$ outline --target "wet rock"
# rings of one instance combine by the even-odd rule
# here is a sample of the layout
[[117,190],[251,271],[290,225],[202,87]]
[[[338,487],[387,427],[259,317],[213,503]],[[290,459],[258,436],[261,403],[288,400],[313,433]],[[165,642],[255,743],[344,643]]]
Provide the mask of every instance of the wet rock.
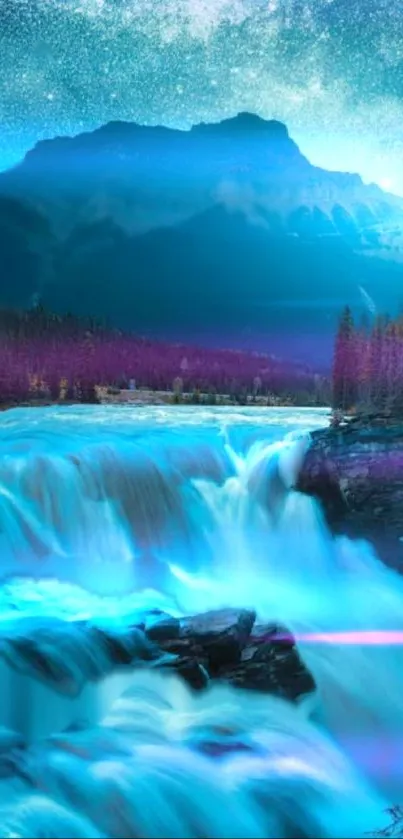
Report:
[[152,641],[158,642],[169,641],[180,637],[180,621],[173,617],[171,617],[162,613],[156,621],[146,628],[146,636]]
[[298,481],[297,489],[315,497],[320,501],[328,524],[332,533],[337,534],[343,533],[353,538],[367,539],[371,541],[380,557],[391,566],[400,567],[403,559],[403,545],[400,540],[403,534],[403,422],[383,417],[373,417],[368,420],[351,421],[346,426],[321,430],[312,433],[312,445],[305,458]]
[[214,674],[224,665],[237,663],[240,659],[242,650],[252,630],[256,617],[255,611],[229,609],[211,611],[185,619],[181,623],[180,638],[191,642],[192,646],[197,645],[201,647],[208,662],[209,673]]
[[199,638],[201,642],[214,637],[225,635],[235,637],[244,638],[249,636],[256,619],[256,613],[252,610],[228,608],[230,609],[224,609],[212,610],[201,614],[181,619],[180,635],[183,639],[190,636]]
[[163,664],[161,669],[166,669],[173,670],[187,682],[187,684],[195,690],[200,690],[207,687],[209,680],[209,675],[205,665],[207,663],[192,657],[185,657],[183,658],[177,658],[176,660]]
[[261,691],[293,700],[304,694],[311,692],[315,689],[315,684],[311,675],[307,670],[298,653],[293,636],[283,627],[276,625],[264,625],[255,628],[253,636],[243,650],[240,664],[236,667],[224,667],[218,675],[232,684],[245,689]]
[[116,671],[129,671],[137,667],[149,667],[173,670],[195,690],[206,688],[211,680],[225,681],[243,688],[263,691],[293,700],[302,694],[315,689],[313,681],[300,659],[292,635],[284,628],[275,624],[257,625],[254,611],[239,609],[222,609],[178,620],[163,613],[146,615],[144,621],[145,630],[135,626],[98,626],[86,621],[72,623],[54,619],[20,620],[9,627],[0,640],[0,654],[16,670],[39,679],[64,696],[77,697],[88,682],[96,682]]
[[247,610],[220,610],[189,618],[181,622],[181,638],[162,642],[163,651],[177,656],[175,661],[169,663],[191,686],[199,689],[206,686],[209,680],[224,681],[245,689],[257,690],[293,700],[315,689],[314,681],[301,660],[293,637],[285,628],[275,624],[255,625],[255,613]]

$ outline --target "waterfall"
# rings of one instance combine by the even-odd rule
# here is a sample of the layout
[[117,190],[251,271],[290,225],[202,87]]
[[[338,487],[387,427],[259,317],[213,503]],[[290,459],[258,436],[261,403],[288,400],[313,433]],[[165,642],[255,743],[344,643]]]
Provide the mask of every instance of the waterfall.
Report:
[[251,449],[246,461],[229,446],[224,425],[226,414],[220,414],[195,427],[191,412],[182,411],[182,427],[172,424],[166,412],[154,411],[154,423],[144,411],[135,417],[124,408],[118,422],[112,409],[91,409],[96,417],[95,426],[90,414],[81,408],[74,412],[50,409],[32,418],[28,410],[18,409],[10,412],[0,425],[0,545],[2,560],[1,575],[24,573],[37,577],[51,576],[80,583],[90,590],[119,593],[150,584],[159,587],[169,584],[164,578],[167,562],[193,571],[212,568],[216,560],[217,548],[212,543],[217,511],[205,502],[199,483],[208,483],[213,489],[221,486],[233,477],[237,483],[239,466],[257,455],[261,445],[267,449],[267,436],[277,435],[276,451],[282,448],[281,411],[275,423],[247,423],[241,413],[233,429],[243,450]]
[[[124,621],[135,603],[160,605],[176,614],[194,613],[216,607],[240,606],[256,608],[260,619],[281,622],[295,634],[299,650],[317,685],[316,695],[292,708],[286,702],[216,687],[203,698],[195,698],[174,679],[171,688],[155,674],[138,674],[130,689],[101,724],[103,743],[110,734],[112,745],[99,755],[99,727],[82,734],[77,749],[86,748],[96,762],[78,763],[73,746],[40,749],[32,757],[42,790],[63,804],[79,801],[79,811],[95,823],[100,835],[131,835],[111,811],[96,817],[92,802],[115,794],[137,835],[151,836],[354,837],[376,828],[384,807],[403,798],[403,585],[401,577],[381,564],[369,544],[331,537],[318,503],[293,489],[311,429],[327,423],[325,411],[253,411],[93,407],[8,412],[0,423],[0,545],[4,583],[0,595],[3,618],[14,608],[24,615],[59,614],[72,622],[86,612]],[[219,773],[196,746],[226,724],[245,748],[222,763]],[[228,806],[237,818],[231,834],[222,812]],[[141,808],[141,795],[157,802],[147,815]],[[202,808],[203,793],[217,807]],[[30,827],[18,826],[18,835],[30,835]],[[2,823],[13,824],[5,809]],[[162,832],[163,815],[170,828]]]

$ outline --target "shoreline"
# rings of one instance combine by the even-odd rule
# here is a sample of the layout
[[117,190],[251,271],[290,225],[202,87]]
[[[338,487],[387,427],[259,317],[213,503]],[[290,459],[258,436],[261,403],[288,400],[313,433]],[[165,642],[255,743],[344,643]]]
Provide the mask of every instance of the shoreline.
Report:
[[133,391],[123,389],[115,393],[110,393],[107,388],[96,388],[97,399],[92,403],[79,400],[69,400],[65,399],[53,400],[46,397],[0,404],[0,413],[16,408],[33,408],[57,406],[67,407],[77,405],[130,405],[139,407],[164,405],[174,407],[236,407],[243,408],[247,407],[288,408],[325,408],[331,410],[331,406],[324,404],[302,403],[268,396],[250,396],[244,401],[236,400],[228,394],[219,394],[199,393],[197,400],[193,393],[176,394],[172,391],[154,391],[146,388]]

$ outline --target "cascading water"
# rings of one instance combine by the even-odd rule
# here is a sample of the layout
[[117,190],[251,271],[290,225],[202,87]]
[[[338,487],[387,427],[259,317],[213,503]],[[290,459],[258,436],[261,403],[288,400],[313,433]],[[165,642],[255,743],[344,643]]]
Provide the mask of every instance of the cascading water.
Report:
[[[105,769],[87,777],[71,754],[61,763],[47,751],[33,755],[43,788],[66,803],[69,772],[77,776],[74,795],[88,819],[94,818],[90,801],[108,788],[109,766],[122,773],[119,795],[131,812],[139,836],[357,836],[379,826],[383,807],[403,799],[403,647],[397,642],[403,638],[403,584],[400,576],[383,566],[367,545],[330,537],[317,502],[292,490],[312,427],[328,424],[325,411],[250,410],[133,409],[112,407],[7,412],[0,423],[0,542],[3,576],[57,577],[60,582],[14,582],[3,588],[1,599],[4,618],[12,607],[31,614],[64,613],[69,621],[85,612],[107,611],[110,619],[123,620],[134,600],[187,614],[223,606],[254,607],[262,619],[277,620],[294,632],[300,652],[317,683],[317,695],[293,707],[282,701],[215,688],[202,699],[192,699],[176,682],[169,699],[160,695],[166,684],[152,683],[148,713],[142,699],[145,676],[138,675],[125,707],[125,722],[113,722],[120,732],[118,752],[104,756]],[[223,721],[235,727],[239,739],[260,745],[254,756],[231,757],[212,778],[212,768],[188,751],[201,727],[218,728]],[[200,813],[195,802],[204,794],[223,798],[234,811],[232,828],[210,808]],[[166,807],[152,825],[153,815],[134,816],[139,807],[139,764],[143,786]],[[126,835],[110,815],[96,824],[105,835]],[[18,826],[19,835],[29,835],[30,827]],[[66,586],[67,581],[81,585],[87,592]],[[105,600],[102,595],[113,592],[119,596]]]
[[[22,408],[9,413],[0,426],[0,538],[3,576],[18,571],[41,576],[56,574],[57,578],[77,581],[92,589],[111,591],[111,585],[123,591],[146,584],[158,587],[167,561],[188,570],[213,569],[217,560],[216,533],[213,546],[210,539],[217,525],[217,510],[206,501],[197,481],[207,482],[213,488],[220,487],[232,476],[234,486],[243,479],[243,465],[257,458],[259,464],[257,437],[265,443],[265,459],[270,462],[271,447],[266,453],[268,437],[279,437],[274,450],[282,448],[281,412],[277,414],[277,421],[260,425],[246,421],[241,411],[234,429],[242,453],[237,455],[229,445],[221,424],[226,421],[226,414],[206,415],[205,422],[195,426],[192,413],[180,410],[175,414],[176,425],[169,418],[169,411],[154,411],[151,426],[149,412],[140,411],[135,417],[123,408],[119,420],[111,410],[101,409],[92,416],[84,409],[73,412],[50,410],[39,419],[31,419]],[[230,518],[233,512],[230,501],[226,501]],[[246,453],[251,443],[251,453],[245,458]]]

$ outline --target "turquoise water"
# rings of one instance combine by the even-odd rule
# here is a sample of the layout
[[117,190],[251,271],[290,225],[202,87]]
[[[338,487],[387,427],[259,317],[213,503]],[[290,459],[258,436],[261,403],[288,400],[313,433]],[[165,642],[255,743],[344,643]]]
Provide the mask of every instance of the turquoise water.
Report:
[[22,571],[41,576],[56,573],[59,578],[77,581],[90,588],[107,591],[119,583],[121,590],[158,583],[163,560],[179,563],[190,569],[210,562],[207,533],[214,511],[208,510],[194,484],[196,480],[210,481],[219,486],[238,469],[228,449],[227,435],[234,450],[243,458],[254,443],[280,441],[286,430],[304,429],[326,422],[324,411],[298,411],[255,409],[227,409],[96,407],[74,408],[16,409],[3,414],[0,420],[0,547],[3,575]]
[[[46,746],[32,757],[35,776],[50,800],[49,820],[68,819],[72,809],[90,821],[77,835],[140,836],[361,837],[385,822],[382,812],[387,805],[400,803],[403,771],[403,647],[403,588],[401,578],[379,562],[369,544],[330,538],[317,502],[293,490],[302,457],[310,443],[309,431],[329,422],[325,410],[107,407],[20,409],[3,414],[0,423],[0,550],[4,583],[0,593],[3,627],[11,614],[126,621],[137,606],[160,606],[178,615],[224,606],[252,606],[262,619],[279,620],[295,633],[300,652],[318,685],[317,694],[295,707],[284,701],[216,686],[203,697],[190,695],[182,684],[151,673],[137,673],[126,698],[115,705],[99,728],[82,733],[90,759],[79,761],[71,745],[56,753]],[[238,741],[253,744],[249,754],[242,750],[219,766],[198,753],[195,744],[206,726],[212,731],[225,724],[235,727]],[[36,814],[35,805],[17,826],[5,811],[2,822],[24,837],[45,816]],[[106,802],[95,813],[94,802],[112,799],[125,811],[125,828]],[[64,816],[52,808],[55,801],[67,808]]]

